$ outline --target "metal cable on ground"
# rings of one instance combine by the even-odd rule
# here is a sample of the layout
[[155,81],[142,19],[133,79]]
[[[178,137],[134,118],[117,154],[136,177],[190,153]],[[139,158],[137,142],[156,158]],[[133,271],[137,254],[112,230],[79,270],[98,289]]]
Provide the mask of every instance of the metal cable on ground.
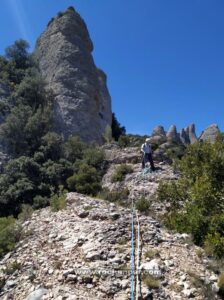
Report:
[[132,246],[131,263],[131,300],[134,300],[135,288],[135,259],[134,254],[135,256],[134,239],[134,235],[135,237],[134,230],[134,211],[133,198],[132,201],[132,240],[131,242]]
[[140,250],[139,252],[140,246],[140,228],[139,219],[137,211],[136,212],[136,219],[138,228],[137,241],[137,256],[136,273],[136,300],[138,300],[139,296],[139,266],[140,268],[139,264],[140,260],[139,261],[140,255]]

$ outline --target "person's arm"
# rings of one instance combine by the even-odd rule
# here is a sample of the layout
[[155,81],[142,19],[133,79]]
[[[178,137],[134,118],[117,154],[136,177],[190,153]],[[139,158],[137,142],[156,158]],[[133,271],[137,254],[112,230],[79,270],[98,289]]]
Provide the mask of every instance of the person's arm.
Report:
[[142,144],[141,148],[141,152],[144,153],[144,144]]

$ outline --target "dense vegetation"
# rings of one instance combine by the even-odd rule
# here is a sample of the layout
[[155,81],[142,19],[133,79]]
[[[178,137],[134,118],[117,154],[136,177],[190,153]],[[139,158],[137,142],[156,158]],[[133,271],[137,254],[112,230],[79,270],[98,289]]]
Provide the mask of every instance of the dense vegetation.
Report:
[[224,138],[221,134],[214,144],[198,142],[189,146],[184,156],[176,163],[176,169],[181,173],[180,178],[176,181],[166,182],[160,183],[158,191],[158,198],[162,201],[167,201],[171,204],[170,209],[165,218],[165,222],[170,228],[182,232],[186,232],[191,234],[195,243],[201,246],[204,246],[208,254],[213,255],[219,258],[224,257]]
[[52,119],[52,113],[53,97],[51,92],[45,90],[45,83],[32,57],[28,52],[28,43],[22,40],[14,42],[16,43],[7,49],[4,56],[0,57],[0,83],[7,87],[10,91],[9,95],[0,100],[0,111],[2,123],[0,127],[0,141],[11,158],[8,163],[4,165],[0,177],[0,216],[4,217],[12,214],[16,216],[20,213],[23,204],[29,204],[35,208],[43,207],[49,204],[52,197],[51,203],[57,208],[57,196],[59,200],[65,189],[95,195],[101,188],[101,179],[104,169],[104,153],[98,147],[91,145],[86,145],[77,137],[71,137],[66,141],[54,131]]

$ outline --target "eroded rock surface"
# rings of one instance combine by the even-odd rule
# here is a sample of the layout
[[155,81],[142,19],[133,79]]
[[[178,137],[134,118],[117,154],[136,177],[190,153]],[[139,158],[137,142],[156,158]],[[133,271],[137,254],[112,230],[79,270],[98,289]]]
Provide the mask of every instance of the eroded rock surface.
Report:
[[34,53],[39,63],[39,67],[41,72],[48,84],[48,88],[52,89],[55,95],[54,110],[54,122],[56,129],[66,137],[73,135],[79,135],[85,142],[96,141],[101,143],[104,132],[107,125],[111,125],[112,116],[111,109],[111,100],[106,83],[106,76],[104,72],[96,67],[92,56],[93,44],[91,40],[85,23],[78,13],[71,8],[53,19],[37,41]]
[[200,137],[200,140],[204,141],[208,141],[214,143],[216,138],[220,132],[219,128],[218,128],[217,124],[213,124],[211,125],[204,131]]

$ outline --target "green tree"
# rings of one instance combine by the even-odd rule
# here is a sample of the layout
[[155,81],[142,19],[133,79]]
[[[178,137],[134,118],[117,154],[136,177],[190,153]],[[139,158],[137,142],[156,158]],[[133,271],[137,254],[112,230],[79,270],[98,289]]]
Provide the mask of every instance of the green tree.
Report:
[[29,45],[28,42],[22,39],[15,41],[15,43],[11,46],[7,47],[5,50],[5,57],[9,60],[15,62],[16,66],[16,68],[21,69],[26,69],[27,67],[28,59],[29,55],[27,50],[29,49]]
[[112,112],[112,127],[111,125],[112,131],[112,137],[116,140],[114,141],[118,141],[118,140],[121,135],[125,135],[126,131],[125,127],[120,125],[120,124],[117,119],[114,112],[113,114]]
[[224,255],[224,227],[223,222],[224,206],[223,202],[224,190],[224,138],[220,135],[214,144],[206,142],[198,142],[188,147],[185,154],[177,164],[177,168],[182,176],[175,182],[166,182],[160,183],[157,194],[158,198],[162,201],[168,201],[171,205],[169,210],[165,217],[165,223],[170,227],[179,231],[191,233],[196,244],[210,246],[213,250],[213,254],[219,258]]
[[67,179],[67,184],[70,191],[76,191],[80,193],[86,194],[95,195],[100,191],[101,187],[101,178],[95,168],[90,166],[85,163],[82,163],[77,174],[75,174]]

